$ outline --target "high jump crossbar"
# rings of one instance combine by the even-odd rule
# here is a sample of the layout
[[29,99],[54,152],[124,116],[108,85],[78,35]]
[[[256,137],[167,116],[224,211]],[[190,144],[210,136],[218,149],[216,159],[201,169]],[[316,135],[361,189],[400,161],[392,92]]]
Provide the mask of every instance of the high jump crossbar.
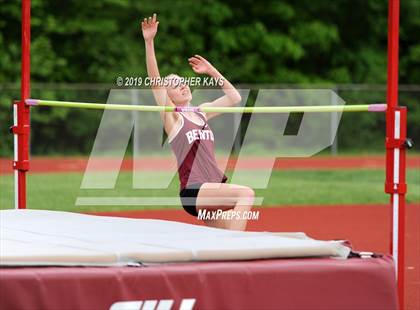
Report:
[[[405,179],[406,165],[406,131],[407,109],[398,105],[398,61],[399,39],[399,18],[400,0],[388,0],[388,54],[386,110],[386,137],[385,141],[386,153],[386,169],[385,192],[390,195],[390,210],[392,221],[392,226],[390,248],[395,263],[400,309],[404,309],[404,301],[405,243],[405,198],[407,187]],[[30,0],[22,0],[21,75],[21,89],[20,100],[13,103],[14,123],[11,129],[14,136],[14,153],[13,168],[15,172],[15,208],[26,209],[26,173],[29,169],[30,106],[26,102],[30,97]]]
[[386,112],[386,104],[352,105],[337,105],[315,106],[283,106],[261,107],[203,107],[187,106],[183,107],[169,106],[156,106],[138,105],[116,104],[109,104],[62,101],[44,100],[34,99],[27,99],[25,101],[28,106],[48,106],[53,107],[76,108],[107,110],[141,111],[144,112],[205,112],[228,113],[288,113],[311,112],[315,113],[330,112]]

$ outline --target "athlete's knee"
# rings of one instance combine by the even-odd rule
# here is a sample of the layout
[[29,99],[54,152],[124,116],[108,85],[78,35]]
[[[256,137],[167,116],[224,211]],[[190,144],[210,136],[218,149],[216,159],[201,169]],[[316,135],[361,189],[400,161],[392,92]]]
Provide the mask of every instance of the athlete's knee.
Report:
[[249,187],[242,187],[239,194],[239,199],[241,199],[244,204],[248,205],[252,205],[254,201],[255,195],[255,193],[253,189]]
[[255,193],[253,189],[249,187],[243,187],[243,189],[241,191],[241,197],[246,197],[254,199],[255,195]]

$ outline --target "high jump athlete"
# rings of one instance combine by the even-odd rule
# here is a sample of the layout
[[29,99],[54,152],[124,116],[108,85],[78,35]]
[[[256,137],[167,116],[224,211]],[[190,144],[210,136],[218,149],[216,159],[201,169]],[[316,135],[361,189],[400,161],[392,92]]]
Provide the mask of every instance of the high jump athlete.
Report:
[[[215,214],[217,210],[221,210],[217,218],[212,217],[203,219],[207,226],[236,230],[245,230],[247,222],[243,214],[251,209],[254,201],[254,191],[249,187],[233,184],[226,184],[227,178],[217,167],[214,151],[214,136],[208,124],[208,120],[220,114],[218,113],[186,112],[161,112],[161,116],[165,130],[168,136],[168,140],[177,159],[180,184],[180,195],[183,208],[191,215],[198,216],[198,212],[206,214]],[[192,95],[189,86],[185,84],[177,74],[171,74],[165,78],[166,83],[160,83],[156,82],[151,85],[156,104],[163,106],[168,105],[178,107],[188,107],[192,99]],[[199,107],[226,107],[236,105],[241,101],[241,96],[231,83],[225,79],[217,69],[203,57],[196,55],[188,59],[194,72],[200,74],[206,74],[215,79],[223,79],[223,96],[211,102],[202,103]],[[151,81],[159,81],[160,75],[154,49],[154,38],[157,32],[159,22],[155,13],[153,17],[145,18],[141,24],[142,32],[145,43],[147,71]]]

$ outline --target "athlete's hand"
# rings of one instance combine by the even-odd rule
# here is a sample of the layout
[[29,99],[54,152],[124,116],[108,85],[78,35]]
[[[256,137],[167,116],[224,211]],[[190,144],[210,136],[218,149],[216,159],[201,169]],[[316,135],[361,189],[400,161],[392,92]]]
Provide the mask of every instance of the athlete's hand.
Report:
[[141,27],[143,36],[145,41],[149,41],[154,39],[155,35],[156,35],[159,22],[157,20],[157,16],[155,12],[152,17],[144,18],[144,19],[141,23]]
[[211,75],[217,71],[210,62],[206,60],[206,59],[199,55],[194,55],[194,56],[188,59],[189,63],[192,67],[193,71],[199,74],[206,74]]

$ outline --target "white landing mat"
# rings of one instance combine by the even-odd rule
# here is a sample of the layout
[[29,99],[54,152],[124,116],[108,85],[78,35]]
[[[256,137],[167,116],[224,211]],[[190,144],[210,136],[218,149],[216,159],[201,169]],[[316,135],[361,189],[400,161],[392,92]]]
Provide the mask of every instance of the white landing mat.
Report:
[[336,241],[321,241],[312,239],[301,233],[239,232],[163,220],[121,218],[89,215],[67,212],[36,210],[2,210],[0,214],[0,266],[46,266],[50,265],[69,266],[115,266],[139,263],[143,264],[200,261],[239,260],[302,257],[327,257],[346,258],[351,250]]

